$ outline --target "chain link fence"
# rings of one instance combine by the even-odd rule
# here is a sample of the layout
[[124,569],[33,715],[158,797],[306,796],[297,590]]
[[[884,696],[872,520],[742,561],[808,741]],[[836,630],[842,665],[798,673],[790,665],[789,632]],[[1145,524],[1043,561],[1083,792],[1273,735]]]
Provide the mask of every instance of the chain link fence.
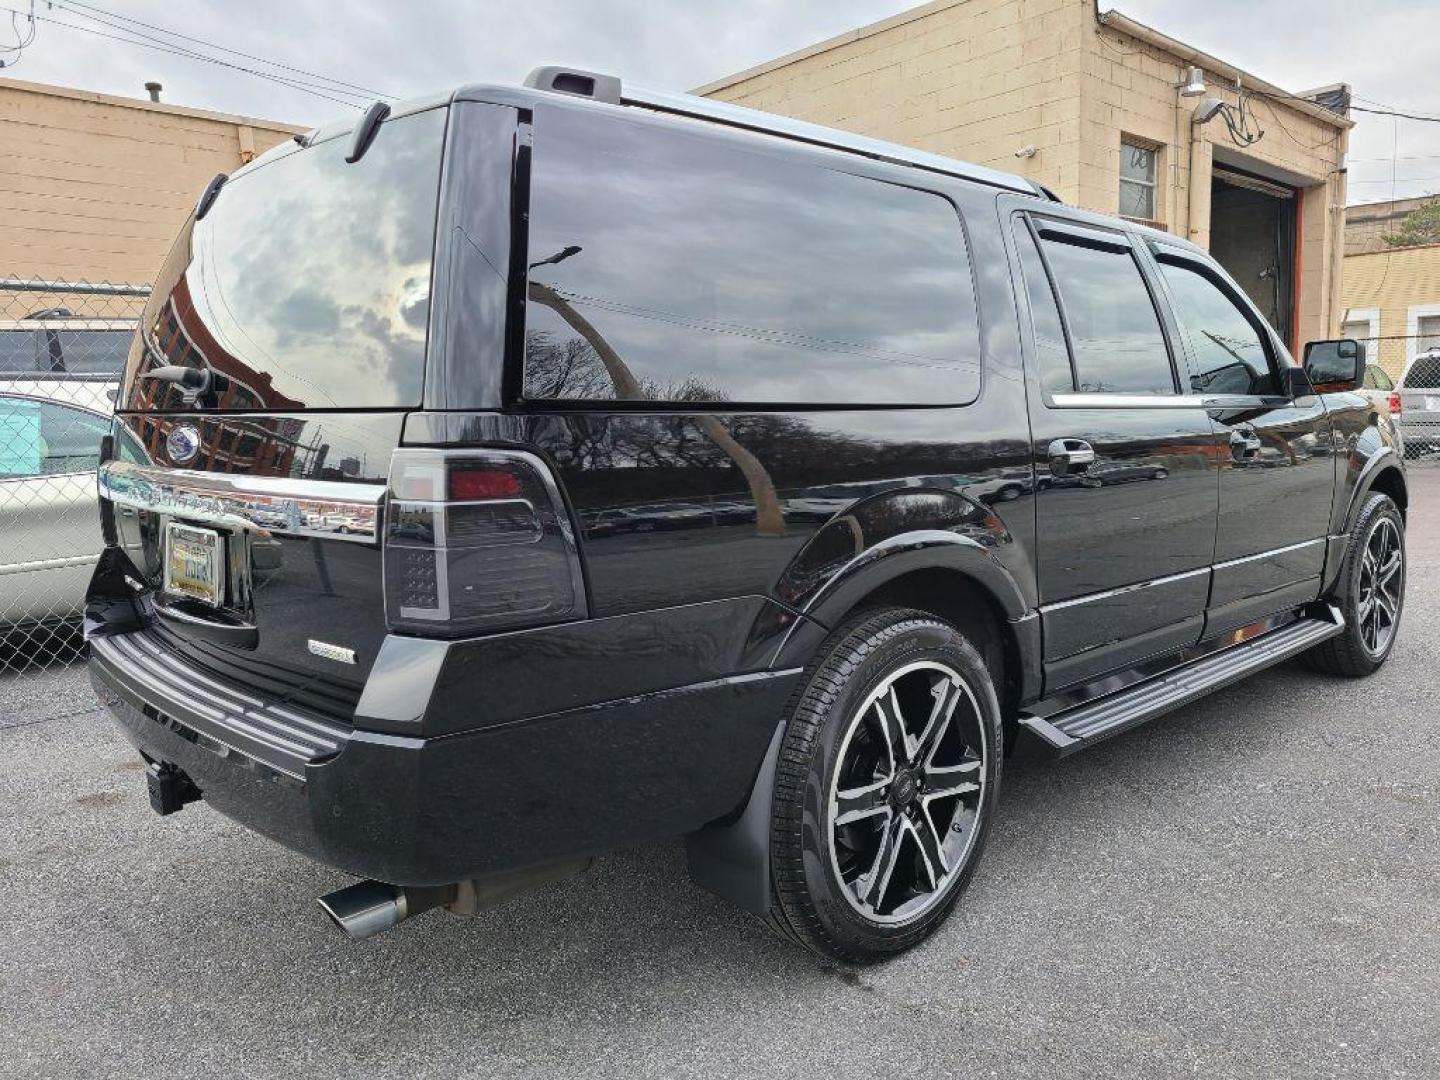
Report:
[[118,381],[149,287],[140,285],[0,277],[0,674],[12,675],[78,659],[84,651],[79,629],[85,590],[102,543],[94,488],[100,439],[109,429]]
[[1381,407],[1388,407],[1398,422],[1405,441],[1405,452],[1408,462],[1440,466],[1440,335],[1432,334],[1390,335],[1365,339],[1368,370],[1364,387],[1372,396],[1385,399]]

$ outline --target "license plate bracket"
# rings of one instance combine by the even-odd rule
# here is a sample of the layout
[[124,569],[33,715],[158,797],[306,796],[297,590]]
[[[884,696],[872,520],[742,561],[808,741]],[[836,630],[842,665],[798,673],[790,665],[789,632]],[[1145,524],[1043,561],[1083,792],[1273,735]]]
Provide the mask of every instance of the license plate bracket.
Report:
[[170,521],[166,526],[164,552],[163,588],[168,595],[196,601],[218,608],[223,604],[225,585],[225,539],[218,531]]

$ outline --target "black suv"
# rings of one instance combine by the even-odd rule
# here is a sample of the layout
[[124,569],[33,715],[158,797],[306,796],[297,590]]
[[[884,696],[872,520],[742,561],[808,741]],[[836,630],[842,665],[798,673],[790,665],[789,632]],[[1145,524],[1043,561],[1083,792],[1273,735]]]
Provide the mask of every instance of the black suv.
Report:
[[1394,427],[1356,392],[1363,354],[1353,341],[1313,344],[1301,368],[1246,297],[1206,253],[1171,235],[1067,207],[1026,179],[693,97],[633,93],[608,76],[543,68],[522,89],[476,85],[311,133],[210,184],[162,270],[128,363],[117,424],[142,460],[107,455],[99,474],[107,545],[86,610],[95,686],[148,763],[152,802],[164,814],[195,800],[362,880],[321,901],[344,930],[361,937],[435,905],[467,912],[609,849],[684,834],[693,877],[810,948],[855,962],[913,946],[945,918],[974,869],[993,815],[1005,753],[1071,753],[1292,655],[1343,676],[1372,673],[1391,651],[1403,604],[1406,485]]

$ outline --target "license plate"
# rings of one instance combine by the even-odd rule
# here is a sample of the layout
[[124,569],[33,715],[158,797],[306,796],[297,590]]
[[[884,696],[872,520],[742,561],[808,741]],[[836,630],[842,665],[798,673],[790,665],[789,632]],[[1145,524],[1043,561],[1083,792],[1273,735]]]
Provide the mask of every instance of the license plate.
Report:
[[222,603],[224,587],[224,542],[220,534],[213,530],[172,522],[167,525],[165,549],[164,588],[167,593],[203,602],[218,607]]

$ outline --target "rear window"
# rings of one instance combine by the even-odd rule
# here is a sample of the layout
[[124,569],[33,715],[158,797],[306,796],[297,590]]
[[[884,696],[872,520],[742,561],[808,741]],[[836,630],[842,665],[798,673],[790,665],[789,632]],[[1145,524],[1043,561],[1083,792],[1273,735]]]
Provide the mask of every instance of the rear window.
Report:
[[1440,388],[1440,354],[1423,356],[1416,358],[1404,376],[1403,388],[1421,388],[1425,389]]
[[[142,341],[132,358],[132,373],[167,364],[211,368],[230,382],[217,404],[223,410],[413,407],[421,402],[439,177],[446,110],[435,109],[386,121],[360,162],[346,164],[349,134],[284,154],[225,184],[204,220],[188,222],[170,255],[144,315]],[[179,391],[172,384],[130,379],[125,397],[130,409],[180,408]]]
[[979,337],[972,279],[963,229],[954,205],[938,194],[771,155],[744,140],[626,120],[603,121],[554,109],[537,117],[532,180],[524,390],[527,398],[755,403],[966,403],[979,391]]

